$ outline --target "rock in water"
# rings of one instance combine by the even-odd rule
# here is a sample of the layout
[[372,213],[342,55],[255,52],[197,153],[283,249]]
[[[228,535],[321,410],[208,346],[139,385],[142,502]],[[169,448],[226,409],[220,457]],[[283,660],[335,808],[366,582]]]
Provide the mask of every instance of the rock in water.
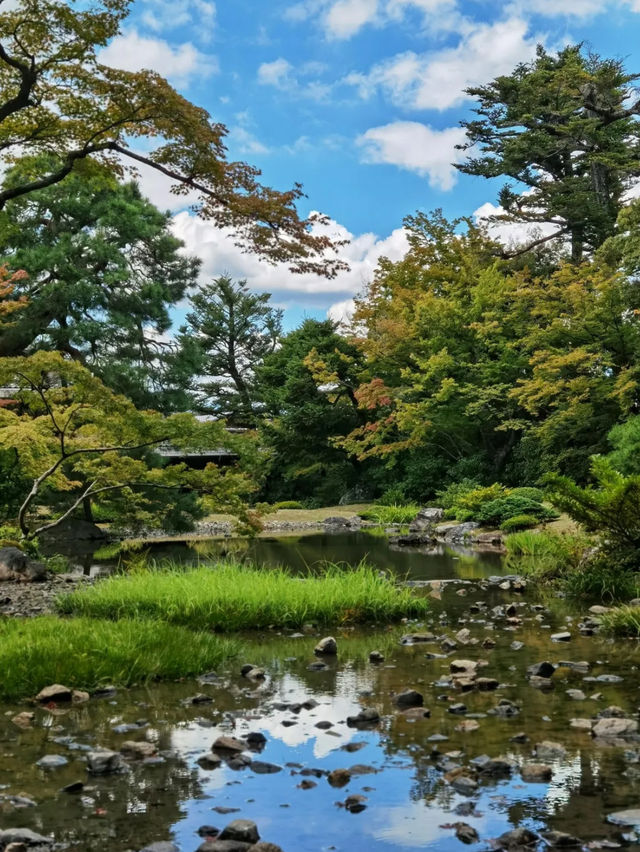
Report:
[[69,688],[60,684],[53,684],[42,689],[36,697],[36,700],[42,703],[57,702],[70,702],[72,699],[72,690]]
[[530,783],[541,783],[551,780],[552,774],[552,768],[546,764],[536,763],[532,763],[528,764],[524,764],[521,768],[521,776],[524,781]]
[[636,734],[638,730],[638,722],[632,719],[612,718],[602,718],[597,721],[592,729],[592,735],[597,738],[608,738],[625,737],[631,735]]
[[532,665],[527,668],[527,675],[529,678],[535,676],[545,678],[550,678],[553,674],[555,670],[555,666],[549,661],[544,661]]
[[53,846],[53,842],[51,838],[39,834],[27,828],[8,828],[10,829],[0,830],[0,849],[5,849],[11,844],[22,844],[28,848],[32,847],[41,848],[43,847],[48,849]]
[[419,692],[410,688],[400,693],[395,696],[394,701],[397,706],[402,708],[413,707],[422,707],[424,703],[423,695]]
[[92,775],[103,775],[119,773],[126,771],[127,767],[121,755],[117,752],[106,750],[96,750],[87,754],[87,771]]
[[258,842],[260,838],[256,824],[253,821],[244,819],[237,819],[228,824],[222,831],[219,836],[219,840],[234,840],[252,844]]
[[337,654],[337,643],[335,637],[325,637],[317,644],[313,652],[318,655],[330,655],[332,656]]

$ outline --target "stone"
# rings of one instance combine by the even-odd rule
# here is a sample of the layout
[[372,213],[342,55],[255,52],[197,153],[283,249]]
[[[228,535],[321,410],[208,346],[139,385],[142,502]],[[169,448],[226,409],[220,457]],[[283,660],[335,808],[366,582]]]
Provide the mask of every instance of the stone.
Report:
[[53,684],[43,688],[36,697],[36,700],[42,703],[54,702],[59,703],[68,702],[72,701],[72,690],[69,688],[60,684]]
[[275,844],[261,841],[251,846],[247,852],[283,852],[282,848]]
[[592,729],[592,735],[597,738],[609,738],[624,737],[636,734],[638,731],[638,722],[632,719],[610,718],[600,718],[594,725]]
[[555,684],[553,680],[549,678],[541,677],[533,675],[529,679],[529,683],[531,687],[546,691],[550,691],[555,688]]
[[520,641],[516,640],[514,640],[510,645],[511,650],[517,651],[521,650],[524,646],[524,643]]
[[467,522],[465,523],[451,525],[437,530],[438,538],[447,543],[463,543],[470,538],[472,533],[480,526],[475,522]]
[[499,680],[492,678],[481,677],[476,680],[476,686],[479,691],[491,691],[496,690],[499,686]]
[[342,787],[349,783],[351,779],[351,774],[349,770],[345,769],[333,769],[327,776],[329,784],[333,787]]
[[359,813],[366,809],[366,803],[367,797],[359,794],[354,794],[347,797],[344,803],[345,809],[351,813]]
[[422,707],[424,703],[424,699],[422,693],[412,689],[408,689],[398,694],[394,697],[394,702],[399,708]]
[[629,809],[615,812],[607,816],[607,821],[615,825],[626,826],[640,827],[640,808]]
[[246,750],[247,746],[246,743],[234,737],[222,735],[217,738],[212,745],[212,750],[219,751],[236,753],[240,753]]
[[520,714],[520,707],[508,699],[501,699],[498,704],[491,712],[496,715],[503,717],[510,717]]
[[325,526],[347,527],[351,526],[351,519],[341,516],[330,516],[323,521]]
[[19,579],[20,576],[26,572],[27,566],[29,561],[28,557],[23,551],[16,547],[12,546],[0,547],[0,580],[6,581]]
[[241,675],[247,678],[257,680],[261,680],[266,678],[266,672],[261,668],[252,664],[244,664],[241,669]]
[[526,828],[516,828],[503,834],[497,838],[497,848],[509,852],[517,852],[528,847],[535,848],[538,840],[538,836]]
[[383,662],[385,658],[381,651],[373,651],[369,653],[369,661],[377,664]]
[[265,746],[267,742],[267,738],[263,733],[258,731],[248,733],[245,739],[248,745],[252,750],[261,750]]
[[552,777],[552,769],[549,765],[540,763],[529,763],[523,765],[521,768],[520,773],[523,780],[528,783],[540,783],[549,781]]
[[567,642],[571,641],[571,633],[567,631],[563,631],[551,635],[551,641],[556,642]]
[[219,840],[232,840],[250,843],[257,843],[260,839],[257,827],[254,821],[243,819],[237,819],[228,824],[221,832],[219,836]]
[[514,768],[514,764],[510,759],[500,757],[486,760],[479,769],[482,775],[494,777],[506,777],[510,776]]
[[404,635],[401,637],[400,644],[406,645],[434,642],[437,639],[433,633],[423,632],[425,633],[413,633]]
[[543,741],[535,745],[534,750],[535,756],[543,760],[548,759],[552,759],[563,758],[566,754],[566,749],[562,744],[550,741]]
[[27,729],[31,727],[35,717],[34,713],[28,711],[24,711],[11,718],[12,723],[18,727],[23,729]]
[[87,753],[87,770],[90,775],[103,775],[120,773],[126,771],[127,767],[121,755],[117,752],[106,750],[98,750]]
[[570,720],[570,727],[574,729],[591,731],[594,723],[591,719],[578,718],[574,718]]
[[253,760],[249,767],[255,774],[275,774],[282,771],[282,767],[278,765],[258,760]]
[[197,852],[247,852],[253,845],[244,841],[227,839],[226,840],[216,839],[206,841],[197,848]]
[[472,719],[465,719],[458,724],[455,728],[456,731],[466,733],[472,732],[478,730],[480,726],[478,722]]
[[337,653],[337,643],[335,637],[325,637],[314,647],[314,653],[318,655],[324,655],[335,656]]
[[566,695],[573,700],[581,701],[586,699],[586,695],[582,690],[576,689],[568,689],[564,691]]
[[450,665],[450,669],[451,673],[461,673],[474,674],[478,666],[478,661],[459,659],[451,662]]
[[462,703],[452,703],[448,708],[448,713],[456,715],[464,715],[467,711],[467,707]]
[[61,755],[45,755],[36,762],[36,765],[42,769],[46,769],[46,770],[59,768],[68,765],[68,759]]
[[198,758],[197,762],[200,767],[205,770],[214,770],[218,768],[222,765],[222,759],[216,755],[212,754],[205,754]]
[[548,845],[554,849],[568,849],[583,848],[583,842],[578,838],[564,832],[551,830],[542,833],[542,836]]
[[180,852],[179,847],[171,841],[157,841],[146,846],[139,852]]
[[27,828],[9,828],[0,831],[0,848],[5,850],[11,844],[23,844],[26,848],[35,847],[40,847],[51,848],[53,845],[53,839],[39,834]]
[[89,692],[82,690],[72,689],[72,704],[78,704],[85,703],[89,701],[91,696],[90,696]]
[[444,519],[444,509],[437,507],[426,507],[419,511],[409,526],[409,532],[418,532],[428,530]]
[[452,779],[450,783],[454,790],[462,795],[473,795],[476,791],[478,787],[478,782],[469,775],[461,774]]
[[66,540],[76,542],[81,540],[92,541],[90,540],[104,541],[108,540],[109,536],[106,532],[94,523],[86,520],[73,517],[72,516],[54,527],[45,531],[39,535],[39,541],[52,541],[54,542]]
[[126,741],[121,745],[120,750],[121,754],[127,758],[138,759],[144,759],[155,755],[157,750],[156,747],[153,743],[145,741]]
[[531,677],[535,676],[545,678],[550,678],[553,674],[555,670],[555,666],[550,661],[545,661],[536,663],[527,667],[527,676]]
[[466,844],[471,844],[479,842],[479,835],[475,828],[463,822],[455,823],[455,832],[457,839]]
[[377,724],[380,720],[379,712],[373,708],[365,708],[355,715],[347,717],[347,724],[349,727],[353,727],[373,725]]
[[467,628],[463,628],[455,634],[455,638],[459,643],[464,645],[468,644],[471,640],[471,631]]

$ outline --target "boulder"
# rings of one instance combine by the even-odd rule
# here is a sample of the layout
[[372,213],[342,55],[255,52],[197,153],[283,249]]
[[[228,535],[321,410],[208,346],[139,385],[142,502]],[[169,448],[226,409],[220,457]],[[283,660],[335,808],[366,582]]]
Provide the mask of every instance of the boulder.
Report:
[[314,653],[318,655],[324,655],[333,656],[337,654],[337,643],[335,638],[330,636],[322,639],[314,648]]
[[219,840],[228,840],[239,841],[252,844],[257,843],[260,839],[256,823],[250,820],[244,819],[237,819],[228,824],[222,831],[219,836]]
[[444,510],[440,508],[435,508],[428,507],[419,511],[409,527],[409,532],[416,532],[431,531],[435,525],[443,520],[444,516]]
[[75,542],[80,541],[104,541],[109,539],[108,534],[94,523],[82,519],[70,517],[54,527],[43,532],[39,537],[39,541],[71,541]]
[[27,848],[52,848],[53,844],[53,840],[37,833],[27,828],[9,828],[0,831],[0,849],[4,850],[11,844],[22,844]]
[[397,694],[394,699],[394,703],[401,708],[422,707],[424,703],[424,699],[422,693],[412,689],[409,689]]
[[179,847],[171,841],[157,841],[146,846],[139,852],[180,852]]
[[464,673],[468,675],[473,675],[478,667],[478,661],[459,659],[451,662],[450,665],[450,672],[454,674],[459,673]]
[[631,809],[615,812],[607,816],[607,821],[615,825],[626,826],[640,827],[640,808],[633,808]]
[[382,652],[378,651],[371,651],[369,654],[369,662],[377,664],[383,662],[385,658]]
[[562,758],[566,755],[566,749],[562,744],[550,741],[544,741],[535,745],[534,752],[536,757],[544,760]]
[[352,519],[341,516],[333,516],[326,518],[323,522],[325,526],[338,527],[350,527],[352,524]]
[[23,551],[16,547],[12,546],[0,547],[0,580],[5,581],[33,582],[42,581],[47,578],[47,567],[42,563],[31,561]]
[[540,783],[550,781],[552,776],[552,769],[549,765],[540,763],[531,763],[525,764],[521,767],[521,776],[524,781],[530,783]]
[[536,663],[527,667],[527,676],[530,678],[534,676],[545,678],[550,678],[553,674],[555,670],[555,666],[550,661],[545,661]]
[[243,741],[231,736],[224,736],[224,735],[217,738],[212,745],[212,750],[225,752],[240,753],[246,750],[247,746]]
[[42,689],[36,697],[36,701],[43,703],[48,703],[53,702],[60,703],[64,703],[72,701],[73,693],[71,689],[61,684],[52,684]]
[[156,755],[157,748],[153,743],[145,741],[125,741],[121,746],[120,750],[121,754],[127,758],[136,759],[142,759]]
[[614,718],[602,718],[597,721],[592,729],[592,735],[597,738],[613,738],[624,737],[636,734],[638,731],[638,722],[632,719]]
[[102,775],[122,773],[128,768],[120,753],[104,749],[106,750],[98,750],[87,753],[87,770],[90,775]]
[[355,715],[347,717],[347,725],[350,727],[364,727],[377,724],[380,720],[379,712],[373,708],[365,708]]
[[519,852],[524,849],[529,848],[535,848],[538,840],[538,836],[526,828],[516,828],[503,834],[497,838],[497,848],[509,852]]
[[465,522],[465,523],[449,525],[445,527],[440,527],[437,531],[437,539],[445,543],[463,543],[469,539],[474,530],[478,528],[479,524],[475,522]]

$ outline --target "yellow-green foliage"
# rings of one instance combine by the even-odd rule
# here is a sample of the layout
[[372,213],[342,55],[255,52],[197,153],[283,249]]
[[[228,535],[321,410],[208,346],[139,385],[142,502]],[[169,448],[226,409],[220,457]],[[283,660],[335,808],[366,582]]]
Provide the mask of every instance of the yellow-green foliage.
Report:
[[125,576],[114,576],[92,586],[61,597],[58,604],[62,612],[99,618],[149,618],[195,628],[228,631],[274,626],[296,628],[307,622],[326,624],[389,621],[407,616],[423,616],[429,607],[426,599],[381,574],[378,570],[364,564],[352,568],[329,565],[316,575],[303,577],[293,575],[283,569],[259,569],[242,565],[224,563],[188,569],[169,566]]
[[600,616],[601,628],[603,632],[615,635],[624,636],[640,637],[640,606],[619,606]]

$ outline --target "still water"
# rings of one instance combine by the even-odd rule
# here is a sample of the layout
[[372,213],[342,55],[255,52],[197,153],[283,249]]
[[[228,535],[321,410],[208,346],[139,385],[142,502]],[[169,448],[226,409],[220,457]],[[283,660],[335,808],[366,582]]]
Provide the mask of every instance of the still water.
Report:
[[[320,558],[354,562],[366,554],[375,564],[418,579],[459,578],[435,591],[432,612],[425,625],[401,625],[379,632],[334,629],[340,651],[325,671],[309,671],[318,634],[246,636],[244,654],[212,683],[183,682],[130,690],[63,711],[37,708],[33,729],[20,730],[9,720],[22,707],[7,707],[0,721],[0,827],[26,826],[54,837],[69,850],[136,851],[155,841],[173,841],[181,852],[194,852],[203,841],[196,831],[206,825],[220,828],[236,817],[255,820],[263,840],[279,845],[286,852],[412,852],[417,849],[444,852],[464,848],[455,835],[455,824],[465,822],[479,833],[478,851],[492,848],[493,839],[514,827],[569,832],[588,848],[640,848],[627,830],[607,822],[607,814],[640,805],[640,742],[598,742],[586,731],[570,727],[573,718],[590,718],[613,704],[637,719],[640,683],[638,644],[581,636],[578,627],[584,607],[575,609],[559,599],[541,600],[530,587],[523,595],[481,580],[501,572],[499,556],[391,551],[383,539],[359,534],[258,541],[249,544],[248,556],[301,569]],[[248,768],[203,769],[198,762],[219,734],[243,735],[262,731],[268,742],[258,758],[281,769],[267,776]],[[100,746],[116,749],[127,739],[155,742],[160,758],[130,762],[130,771],[117,777],[87,777],[83,751]],[[484,755],[511,759],[515,768],[507,778],[477,774],[478,788],[465,796],[444,779],[445,771],[460,765],[475,774],[474,759]],[[497,691],[460,693],[449,681],[450,662],[458,658],[488,661],[480,673],[500,681]],[[518,769],[542,740],[562,745],[560,756],[543,760],[553,768],[550,782],[523,783]],[[525,669],[540,660],[589,662],[588,670],[558,666],[550,693],[532,687]],[[431,716],[418,719],[396,709],[393,695],[409,687],[420,691]],[[346,718],[364,707],[376,707],[383,721],[372,730],[349,728]],[[401,635],[421,628],[434,632],[437,642],[400,645]],[[472,640],[443,656],[441,637],[453,637],[464,626]],[[239,674],[245,661],[264,666],[268,679],[254,684]],[[35,763],[46,754],[63,755],[69,763],[55,770],[41,770]],[[335,788],[327,779],[329,770],[356,768],[345,787]],[[502,698],[517,706],[518,714],[504,719],[491,712]],[[341,804],[352,794],[366,796],[361,813],[351,813]],[[560,628],[571,632],[570,642],[554,643],[550,635]],[[86,783],[82,792],[64,794],[60,788],[77,780]],[[371,649],[383,652],[385,661],[374,666],[367,658]],[[34,804],[17,808],[10,796],[28,796]],[[189,699],[199,692],[212,702],[193,706]],[[166,545],[154,546],[155,555],[169,555]],[[582,691],[584,699],[567,696],[567,689]],[[188,552],[202,559],[203,543]],[[449,712],[463,702],[465,713]],[[488,636],[496,647],[482,647]],[[301,708],[311,698],[318,705]],[[511,740],[524,732],[525,742]]]

